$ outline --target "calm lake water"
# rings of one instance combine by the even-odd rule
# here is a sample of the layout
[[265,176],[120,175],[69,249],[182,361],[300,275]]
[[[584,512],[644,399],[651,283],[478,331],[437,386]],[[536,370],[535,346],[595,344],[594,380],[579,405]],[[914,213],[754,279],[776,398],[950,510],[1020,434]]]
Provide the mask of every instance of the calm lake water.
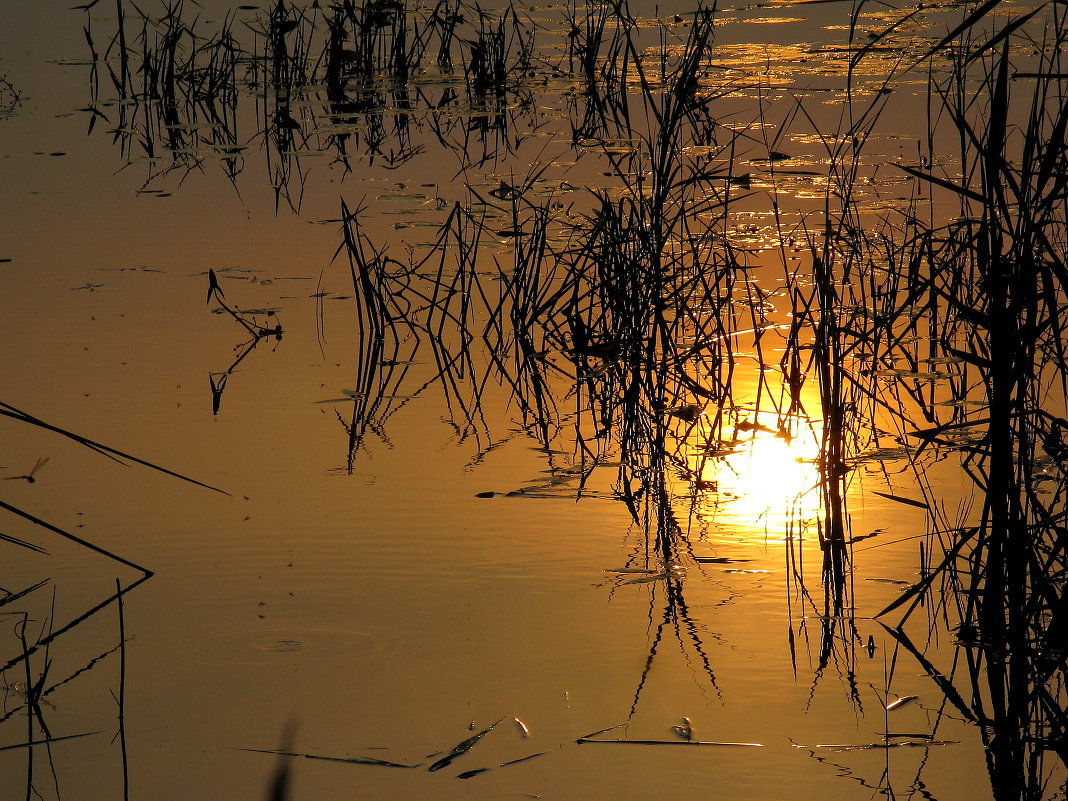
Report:
[[[932,135],[926,68],[904,69],[969,16],[975,5],[917,9],[836,2],[734,6],[717,10],[698,88],[717,138],[679,144],[679,164],[714,163],[732,206],[694,210],[686,231],[719,230],[746,264],[717,296],[731,311],[732,367],[714,366],[690,383],[730,385],[730,396],[670,394],[644,411],[668,437],[640,448],[659,471],[652,482],[629,462],[626,405],[608,422],[587,411],[626,393],[595,383],[617,363],[562,316],[566,348],[548,332],[519,357],[520,315],[499,299],[540,292],[535,309],[565,277],[520,285],[515,270],[542,206],[557,215],[545,229],[549,253],[576,252],[600,196],[621,204],[656,173],[655,159],[629,160],[656,137],[641,83],[656,96],[656,58],[630,77],[634,139],[580,124],[590,109],[573,43],[588,40],[592,10],[559,5],[517,10],[504,23],[457,9],[454,65],[447,70],[432,47],[406,82],[361,87],[352,77],[354,39],[337,39],[340,73],[329,74],[327,9],[212,2],[132,5],[104,0],[83,11],[54,3],[7,3],[0,12],[0,274],[4,277],[0,401],[45,422],[180,474],[171,476],[10,416],[0,419],[1,534],[38,547],[3,541],[0,799],[726,799],[997,798],[971,691],[984,662],[960,631],[962,596],[925,595],[896,634],[905,606],[875,618],[942,558],[928,504],[957,526],[974,525],[983,501],[961,465],[968,451],[910,452],[896,430],[851,451],[845,513],[848,576],[834,588],[822,568],[825,500],[819,489],[823,422],[817,379],[807,380],[790,407],[787,336],[814,252],[807,237],[823,230],[836,191],[828,141],[845,141],[863,109],[878,108],[850,183],[857,224],[908,209],[918,181],[895,164],[960,173],[941,127]],[[695,10],[682,4],[632,7],[638,46],[684,54]],[[381,285],[399,305],[375,318],[351,271],[345,228],[393,275]],[[438,229],[457,208],[471,209],[484,233],[462,286],[455,242],[433,251]],[[475,85],[477,26],[498,32],[509,88]],[[934,404],[943,390],[936,361],[885,369],[883,382],[926,380]],[[1033,798],[1062,798],[1063,766],[1047,757],[1048,786]],[[1029,11],[1027,4],[1004,3],[984,26]],[[458,298],[416,336],[408,322]],[[181,76],[168,97],[147,98],[145,86],[167,87],[170,66]],[[398,7],[380,3],[381,28],[395,24]],[[329,80],[361,101],[340,107]],[[924,213],[952,219],[960,210],[934,203]],[[544,394],[528,369],[546,364]],[[168,62],[167,25],[179,32]],[[681,347],[712,348],[697,334]]]

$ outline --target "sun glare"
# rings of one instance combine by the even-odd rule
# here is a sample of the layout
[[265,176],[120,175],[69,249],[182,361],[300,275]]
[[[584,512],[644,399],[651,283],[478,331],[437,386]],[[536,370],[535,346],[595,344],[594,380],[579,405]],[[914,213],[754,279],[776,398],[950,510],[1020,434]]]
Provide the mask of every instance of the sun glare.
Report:
[[784,526],[790,520],[805,519],[818,513],[820,506],[818,468],[816,462],[819,453],[818,444],[810,432],[804,432],[788,440],[779,433],[760,427],[740,434],[730,448],[719,457],[707,460],[701,474],[701,486],[706,488],[705,505],[713,518],[739,526],[770,529]]

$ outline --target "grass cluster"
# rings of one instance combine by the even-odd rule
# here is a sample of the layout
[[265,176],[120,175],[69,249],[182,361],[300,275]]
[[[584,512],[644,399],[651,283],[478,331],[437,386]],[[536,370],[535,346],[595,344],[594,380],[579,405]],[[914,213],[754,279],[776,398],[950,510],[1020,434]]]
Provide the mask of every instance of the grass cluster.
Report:
[[[492,12],[457,1],[416,8],[398,0],[340,1],[304,9],[279,1],[266,13],[203,33],[178,1],[152,17],[115,0],[114,29],[100,55],[86,25],[93,62],[90,128],[103,118],[128,159],[138,147],[157,175],[199,169],[213,153],[236,188],[246,151],[261,146],[278,204],[300,209],[305,186],[304,151],[329,151],[344,172],[398,167],[436,147],[454,155],[469,184],[469,202],[452,205],[430,246],[398,256],[367,231],[361,209],[342,203],[339,259],[349,266],[359,335],[351,414],[338,419],[346,432],[348,468],[410,398],[434,386],[442,392],[458,439],[476,443],[476,462],[498,445],[484,401],[502,389],[522,431],[535,438],[553,470],[541,493],[596,494],[590,478],[598,464],[617,466],[609,495],[625,504],[642,539],[632,563],[662,600],[633,711],[663,636],[672,631],[714,684],[713,665],[685,599],[685,567],[698,563],[691,533],[714,489],[704,472],[760,430],[788,441],[803,434],[819,439],[819,517],[798,523],[798,538],[819,540],[821,601],[808,591],[794,539],[788,559],[801,597],[822,619],[817,676],[833,662],[850,667],[862,645],[851,617],[852,533],[848,507],[865,454],[898,449],[912,471],[910,492],[883,496],[926,510],[920,579],[879,614],[891,636],[923,666],[949,706],[980,728],[995,798],[1043,798],[1068,759],[1064,669],[1068,653],[1064,585],[1068,570],[1068,360],[1064,314],[1068,300],[1068,199],[1065,5],[1058,0],[1004,13],[997,0],[964,3],[944,34],[901,48],[895,38],[941,10],[918,7],[879,30],[861,33],[863,2],[853,7],[842,65],[842,114],[831,123],[800,95],[782,124],[766,120],[762,102],[749,124],[738,124],[736,100],[764,88],[719,71],[716,10],[703,6],[671,23],[638,19],[623,1],[566,6],[557,30],[515,7]],[[883,213],[862,199],[872,163],[867,154],[904,79],[926,81],[927,123],[917,160],[881,165],[908,178],[909,198]],[[546,125],[583,164],[595,160],[610,180],[584,188],[546,181],[552,164],[532,159],[518,177],[486,183],[483,177]],[[822,196],[800,217],[782,207],[790,126],[806,127],[818,146]],[[946,508],[925,472],[930,461],[953,457],[972,482],[974,508]],[[925,637],[953,631],[964,678],[936,670],[913,638],[918,621]],[[746,243],[742,218],[763,197],[773,253]],[[240,98],[252,89],[259,121],[245,140],[238,135]],[[756,400],[737,401],[739,376],[756,364]],[[553,119],[539,117],[539,97],[557,90],[564,96]],[[256,340],[276,333],[223,306]],[[117,103],[101,99],[104,69]]]

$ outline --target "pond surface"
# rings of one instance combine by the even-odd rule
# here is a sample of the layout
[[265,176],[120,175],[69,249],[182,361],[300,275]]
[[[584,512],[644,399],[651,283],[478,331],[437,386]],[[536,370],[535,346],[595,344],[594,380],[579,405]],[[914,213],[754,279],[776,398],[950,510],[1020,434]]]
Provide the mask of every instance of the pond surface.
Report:
[[[811,1],[722,8],[557,5],[482,12],[468,6],[171,4],[102,1],[80,11],[42,2],[0,10],[0,270],[4,279],[0,475],[2,511],[0,799],[652,799],[1063,798],[1064,714],[1059,490],[1065,481],[1051,436],[1066,415],[1054,346],[1035,376],[1032,437],[1044,443],[1017,495],[1048,511],[1035,574],[1007,606],[1038,610],[1022,638],[1037,649],[1003,698],[986,677],[1011,649],[972,606],[996,591],[966,580],[982,563],[997,453],[981,450],[999,397],[981,324],[952,308],[979,308],[985,278],[918,300],[941,272],[939,246],[983,198],[953,189],[978,172],[937,88],[992,94],[997,65],[952,79],[956,51],[978,70],[1010,43],[1017,95],[1032,71],[1056,83],[1057,4],[879,5]],[[1047,247],[1065,255],[1054,188]],[[1051,90],[1050,126],[1064,114]],[[1023,684],[1026,712],[1009,715]]]

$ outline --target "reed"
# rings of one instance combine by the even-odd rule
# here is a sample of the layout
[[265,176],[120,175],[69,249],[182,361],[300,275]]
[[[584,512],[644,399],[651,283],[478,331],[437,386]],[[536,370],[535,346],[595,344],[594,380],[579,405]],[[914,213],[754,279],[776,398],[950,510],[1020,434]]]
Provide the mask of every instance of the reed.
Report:
[[[1060,54],[1065,34],[1064,11],[1051,4],[988,25],[989,3],[972,8],[942,43],[953,56],[946,75],[932,78],[931,95],[942,124],[930,132],[930,141],[956,141],[958,175],[902,165],[933,196],[958,206],[959,218],[941,226],[909,219],[908,238],[897,250],[909,256],[909,292],[888,319],[897,336],[896,354],[907,332],[916,331],[930,343],[929,360],[947,365],[953,412],[947,417],[916,389],[906,399],[922,420],[898,416],[905,434],[924,448],[952,448],[964,453],[963,464],[983,501],[975,526],[953,525],[930,506],[939,530],[951,535],[942,541],[943,557],[893,609],[911,602],[898,632],[919,600],[943,579],[943,593],[957,594],[958,621],[949,621],[966,644],[971,680],[970,708],[987,746],[991,782],[996,798],[1039,798],[1048,774],[1042,755],[1056,748],[1065,707],[1056,692],[1063,663],[1049,652],[1057,636],[1064,551],[1063,470],[1060,463],[1060,419],[1066,403],[1063,314],[1065,298],[1065,181],[1061,146],[1067,119]],[[1025,26],[1039,14],[1047,15],[1042,39],[1034,39]],[[981,431],[981,437],[961,440],[966,431]]]

